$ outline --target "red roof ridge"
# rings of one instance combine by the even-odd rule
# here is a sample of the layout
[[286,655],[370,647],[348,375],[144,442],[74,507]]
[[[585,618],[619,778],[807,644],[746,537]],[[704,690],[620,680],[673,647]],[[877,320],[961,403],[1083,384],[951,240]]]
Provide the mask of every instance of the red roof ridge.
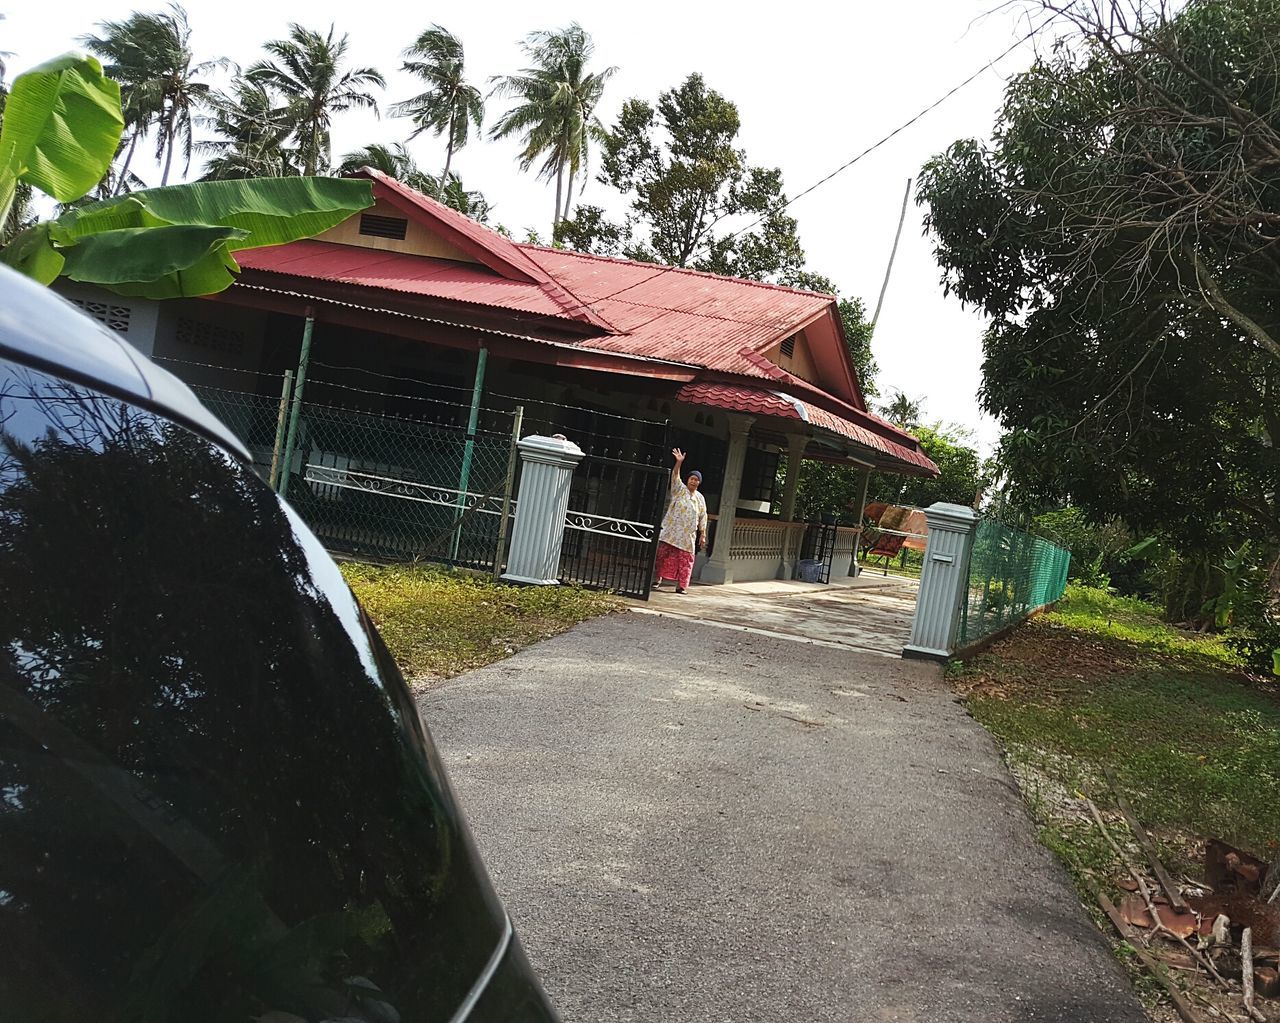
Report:
[[620,257],[583,252],[572,249],[526,243],[515,243],[520,249],[539,251],[605,262],[618,263],[641,267],[653,267],[663,272],[672,272],[695,276],[707,277],[720,281],[728,281],[760,288],[782,291],[793,294],[816,297],[837,301],[837,296],[826,293],[706,271],[660,263],[652,263]]

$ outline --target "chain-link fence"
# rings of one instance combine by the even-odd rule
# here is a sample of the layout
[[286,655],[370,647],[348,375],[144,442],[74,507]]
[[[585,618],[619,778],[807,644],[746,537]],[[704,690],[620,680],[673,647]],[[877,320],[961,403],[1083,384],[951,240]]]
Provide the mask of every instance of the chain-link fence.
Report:
[[191,389],[249,448],[260,474],[270,481],[277,473],[277,486],[330,551],[349,555],[394,561],[427,560],[480,569],[492,569],[499,554],[503,504],[514,474],[513,413],[486,410],[483,428],[470,435],[463,426],[303,400],[298,404],[294,443],[287,467],[280,464],[291,406],[275,397],[195,384]]
[[957,647],[962,648],[1028,616],[1033,611],[1059,599],[1065,590],[1071,553],[1045,539],[983,517],[978,524],[970,557],[967,598],[962,608]]

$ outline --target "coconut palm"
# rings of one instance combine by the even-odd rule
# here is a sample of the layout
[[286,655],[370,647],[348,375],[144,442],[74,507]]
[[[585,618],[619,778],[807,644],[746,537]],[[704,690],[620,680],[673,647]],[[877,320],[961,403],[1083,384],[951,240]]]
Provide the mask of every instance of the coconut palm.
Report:
[[349,44],[349,36],[337,38],[332,24],[326,36],[295,23],[291,25],[289,39],[270,41],[263,47],[274,60],[259,61],[246,72],[250,79],[279,94],[284,103],[283,119],[289,126],[302,163],[302,173],[312,175],[328,165],[331,155],[330,128],[333,114],[356,108],[367,108],[377,112],[377,103],[369,89],[386,87],[383,76],[371,66],[344,70],[344,60]]
[[389,146],[375,143],[343,156],[335,170],[341,176],[366,167],[371,167],[384,173],[409,187],[425,193],[430,191],[434,184],[434,179],[419,169],[414,160],[402,143],[395,143]]
[[120,83],[128,142],[125,147],[125,164],[117,178],[116,192],[128,178],[128,168],[139,140],[155,128],[156,159],[163,162],[161,185],[168,184],[175,152],[181,149],[184,159],[184,171],[189,170],[193,146],[192,129],[194,113],[209,100],[211,86],[200,79],[230,63],[224,59],[194,63],[190,28],[184,8],[172,3],[166,12],[135,12],[123,21],[98,23],[99,35],[85,35],[80,41],[103,62],[106,74]]
[[236,179],[258,177],[278,177],[298,174],[297,154],[283,145],[292,131],[271,96],[261,84],[240,76],[236,79],[229,92],[217,92],[209,98],[210,115],[201,119],[201,124],[215,133],[218,138],[197,143],[197,150],[210,156],[205,165],[205,180]]
[[374,144],[345,155],[335,169],[338,174],[347,174],[365,167],[371,167],[384,173],[480,223],[487,223],[492,208],[481,192],[467,190],[456,173],[451,172],[443,188],[436,178],[421,171],[403,144],[395,143],[391,145]]
[[490,132],[495,140],[518,135],[523,146],[518,162],[524,171],[541,159],[538,177],[556,181],[556,205],[553,227],[569,214],[575,178],[586,174],[590,140],[603,132],[594,111],[610,78],[618,71],[614,66],[593,74],[586,71],[594,49],[590,36],[575,22],[565,29],[553,32],[543,31],[531,33],[522,45],[532,64],[518,74],[494,79],[493,93],[513,97],[519,102],[504,114]]
[[427,130],[446,139],[446,158],[439,182],[442,189],[447,185],[453,153],[468,143],[471,125],[481,128],[484,112],[484,101],[479,89],[465,80],[463,47],[459,40],[439,25],[431,25],[405,52],[407,59],[401,67],[422,80],[430,88],[411,99],[394,104],[391,110],[392,115],[410,117],[415,125],[411,140]]

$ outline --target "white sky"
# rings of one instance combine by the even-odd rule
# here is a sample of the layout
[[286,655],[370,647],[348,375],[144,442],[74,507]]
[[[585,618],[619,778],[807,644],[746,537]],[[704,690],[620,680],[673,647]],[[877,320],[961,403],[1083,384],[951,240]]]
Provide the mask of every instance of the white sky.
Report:
[[[653,1],[642,7],[548,0],[536,5],[499,0],[410,14],[384,3],[371,8],[324,0],[288,8],[243,0],[186,0],[198,60],[224,55],[246,66],[259,56],[260,41],[284,36],[291,19],[322,30],[332,22],[351,35],[351,60],[379,68],[388,78],[387,103],[415,94],[414,80],[398,71],[400,52],[435,16],[465,44],[470,78],[478,83],[523,66],[518,43],[528,31],[579,21],[595,38],[598,65],[619,67],[598,112],[607,125],[628,97],[655,98],[695,70],[740,108],[742,144],[753,164],[781,167],[788,193],[795,195],[931,103],[1026,34],[1026,23],[1009,12],[985,16],[994,0],[766,4]],[[873,308],[885,270],[906,179],[956,138],[989,134],[1005,80],[1031,63],[1033,46],[1028,42],[900,136],[791,207],[811,267]],[[874,344],[882,396],[896,388],[924,400],[926,417],[970,426],[986,452],[998,437],[997,425],[977,412],[982,319],[943,294],[918,207],[911,203]],[[0,0],[0,50],[14,51],[9,75],[71,48],[96,22],[163,5],[105,0],[60,0],[55,18],[44,5]],[[515,143],[478,142],[457,154],[453,165],[469,188],[480,188],[495,207],[495,218],[521,237],[527,227],[548,236],[554,190],[515,168]],[[334,128],[334,157],[368,143],[404,140],[409,122],[354,112],[339,116]],[[443,146],[437,138],[421,137],[409,147],[425,170],[443,164]],[[611,190],[592,181],[583,199],[607,207],[620,205]],[[496,98],[489,107],[492,117],[503,108]]]

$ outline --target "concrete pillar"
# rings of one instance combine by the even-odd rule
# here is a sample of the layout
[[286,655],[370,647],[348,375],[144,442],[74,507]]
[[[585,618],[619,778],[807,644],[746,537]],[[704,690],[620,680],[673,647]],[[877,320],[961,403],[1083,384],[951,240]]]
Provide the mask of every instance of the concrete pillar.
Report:
[[748,436],[754,417],[731,414],[727,416],[729,428],[729,443],[724,476],[721,482],[715,545],[708,561],[702,570],[700,578],[703,583],[731,583],[733,574],[730,554]]
[[781,515],[782,521],[794,521],[795,506],[800,478],[803,456],[809,437],[793,434],[788,437],[787,470],[784,485]]
[[561,437],[531,436],[518,442],[522,465],[517,497],[517,508],[506,572],[501,577],[503,581],[542,585],[558,584],[558,570],[573,472],[585,453],[575,444]]
[[968,596],[969,561],[979,515],[969,507],[945,503],[937,503],[925,510],[928,526],[928,538],[910,641],[903,651],[903,657],[946,660],[953,651],[961,611]]

